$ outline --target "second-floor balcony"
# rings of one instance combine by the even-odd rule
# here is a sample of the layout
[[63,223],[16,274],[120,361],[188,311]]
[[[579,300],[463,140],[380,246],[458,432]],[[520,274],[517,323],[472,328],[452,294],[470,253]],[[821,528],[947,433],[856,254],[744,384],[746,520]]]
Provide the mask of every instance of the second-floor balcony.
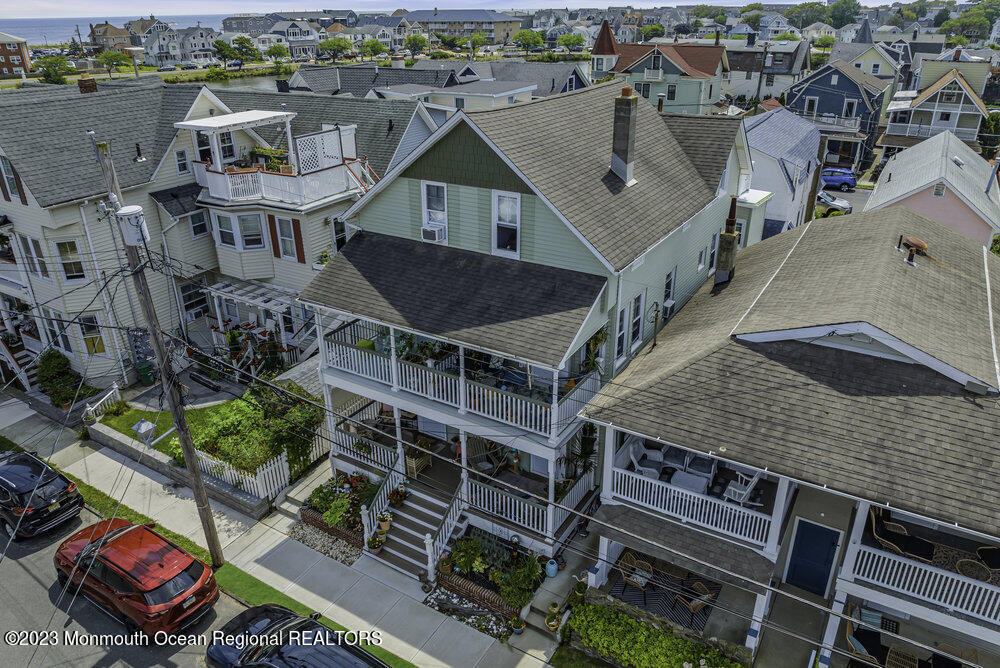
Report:
[[[210,198],[224,202],[243,202],[261,200],[303,205],[334,197],[366,192],[378,179],[365,160],[358,158],[355,140],[356,126],[336,126],[330,129],[293,137],[291,124],[296,113],[250,110],[175,123],[176,128],[195,132],[200,147],[207,145],[210,160],[193,163],[196,182],[207,189]],[[233,156],[233,133],[276,124],[284,124],[285,150],[264,146],[254,148],[251,156]],[[223,151],[223,136],[228,143]]]
[[663,80],[663,69],[655,69],[645,68],[643,77],[645,81],[658,82]]
[[969,141],[976,141],[979,132],[978,128],[958,128],[950,125],[932,124],[888,123],[886,131],[886,135],[894,135],[911,137],[928,138],[947,130],[955,134],[959,139]]
[[324,363],[328,366],[355,374],[384,385],[389,389],[402,390],[471,413],[485,417],[550,438],[556,437],[573,423],[578,413],[600,388],[600,376],[597,370],[570,375],[536,369],[515,360],[455,345],[357,319],[344,324],[326,336]]

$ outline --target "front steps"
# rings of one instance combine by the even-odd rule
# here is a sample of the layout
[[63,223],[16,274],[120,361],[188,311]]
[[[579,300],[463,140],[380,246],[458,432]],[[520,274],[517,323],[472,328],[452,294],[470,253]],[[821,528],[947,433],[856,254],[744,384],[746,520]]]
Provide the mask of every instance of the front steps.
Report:
[[[371,557],[414,579],[419,579],[419,572],[427,570],[427,556],[424,537],[429,534],[433,537],[444,518],[450,503],[443,495],[418,484],[412,484],[409,488],[410,494],[401,506],[389,509],[393,515],[393,520],[381,552],[377,555],[369,553]],[[467,521],[463,516],[455,530],[458,535],[464,531]]]

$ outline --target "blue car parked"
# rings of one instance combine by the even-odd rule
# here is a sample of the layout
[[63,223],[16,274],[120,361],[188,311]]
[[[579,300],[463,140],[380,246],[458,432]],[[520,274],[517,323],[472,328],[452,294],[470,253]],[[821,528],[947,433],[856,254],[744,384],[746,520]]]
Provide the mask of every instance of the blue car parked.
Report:
[[843,168],[824,168],[821,173],[821,177],[824,188],[829,187],[836,187],[845,192],[853,190],[856,186],[856,178],[852,170]]

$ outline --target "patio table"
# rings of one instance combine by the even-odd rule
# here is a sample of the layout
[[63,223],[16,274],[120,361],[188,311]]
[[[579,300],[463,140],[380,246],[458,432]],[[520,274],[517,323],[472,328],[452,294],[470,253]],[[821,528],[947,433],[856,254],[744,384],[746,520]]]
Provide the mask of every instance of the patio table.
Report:
[[698,475],[682,471],[678,471],[671,476],[670,483],[675,486],[695,492],[703,495],[708,489],[708,479],[702,475]]

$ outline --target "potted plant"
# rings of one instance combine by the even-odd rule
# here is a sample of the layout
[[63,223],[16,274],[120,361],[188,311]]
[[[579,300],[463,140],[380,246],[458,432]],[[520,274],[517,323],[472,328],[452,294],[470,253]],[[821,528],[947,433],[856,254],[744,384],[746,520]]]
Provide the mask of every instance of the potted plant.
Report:
[[403,486],[399,486],[388,493],[388,502],[391,507],[398,507],[403,504],[408,496],[408,493]]
[[453,570],[453,561],[450,553],[446,554],[440,558],[438,566],[440,572],[444,574],[451,574]]
[[389,529],[391,524],[392,516],[391,512],[387,510],[379,514],[376,519],[378,523],[380,532],[387,532]]
[[549,630],[553,632],[557,631],[560,625],[561,621],[560,615],[557,612],[546,615],[545,620],[546,625]]
[[513,634],[518,635],[522,634],[525,628],[525,621],[518,616],[514,615],[516,616],[512,616],[509,622],[510,627]]
[[381,552],[384,542],[384,540],[377,535],[373,535],[367,539],[367,546],[369,550],[373,555],[377,555]]

